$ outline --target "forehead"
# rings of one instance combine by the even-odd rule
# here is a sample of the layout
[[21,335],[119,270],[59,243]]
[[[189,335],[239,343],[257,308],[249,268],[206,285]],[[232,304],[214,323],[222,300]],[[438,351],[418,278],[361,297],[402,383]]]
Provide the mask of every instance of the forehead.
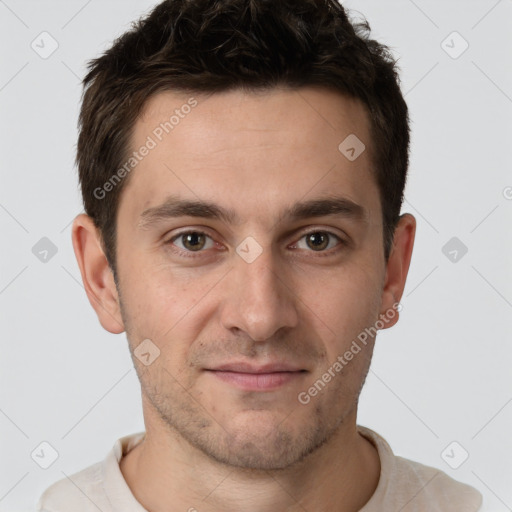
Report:
[[366,202],[369,210],[374,209],[378,197],[370,155],[370,128],[367,112],[362,103],[331,90],[321,88],[302,88],[297,90],[275,89],[255,93],[238,90],[208,95],[161,92],[149,100],[134,127],[131,144],[133,150],[139,152],[145,146],[150,147],[137,164],[121,197],[120,209],[127,205],[126,197],[130,196],[129,209],[133,215],[164,200],[170,194],[237,205],[249,215],[261,210],[262,203],[270,208],[265,212],[270,216],[274,205],[293,202],[303,197],[338,192],[358,203]]

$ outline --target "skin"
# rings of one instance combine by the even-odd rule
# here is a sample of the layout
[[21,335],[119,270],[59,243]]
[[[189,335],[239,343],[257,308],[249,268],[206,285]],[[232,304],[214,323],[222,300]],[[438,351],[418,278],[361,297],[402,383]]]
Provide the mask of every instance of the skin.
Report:
[[[229,511],[357,511],[371,498],[379,481],[380,463],[376,448],[356,430],[357,403],[370,363],[375,340],[371,338],[358,354],[305,406],[297,400],[347,350],[359,334],[393,308],[402,296],[413,247],[416,223],[413,215],[401,215],[388,261],[384,256],[381,205],[372,165],[368,115],[361,103],[333,91],[310,87],[294,91],[279,89],[256,94],[237,91],[196,97],[198,105],[135,167],[121,196],[117,220],[117,288],[102,249],[99,234],[89,216],[79,215],[73,224],[73,244],[87,294],[103,327],[114,334],[126,331],[131,351],[148,338],[161,352],[149,367],[132,357],[141,383],[146,434],[144,441],[121,460],[120,468],[136,499],[151,512],[168,510]],[[299,369],[288,382],[271,389],[247,390],[221,378],[212,369],[235,360],[257,365],[278,361]],[[153,224],[141,224],[141,213],[162,204],[171,194],[182,199],[209,201],[236,213],[239,222],[192,216],[164,218]],[[134,128],[132,147],[139,148],[154,129],[189,99],[187,95],[165,92],[151,98]],[[293,203],[340,196],[362,207],[363,216],[332,215],[291,220],[283,214]],[[367,146],[355,161],[349,161],[337,147],[352,132]],[[263,252],[250,264],[235,251],[248,236],[255,239]],[[177,235],[189,229],[207,234],[189,244]],[[314,232],[317,245],[308,244],[306,234]],[[398,319],[398,312],[384,326],[391,327]]]

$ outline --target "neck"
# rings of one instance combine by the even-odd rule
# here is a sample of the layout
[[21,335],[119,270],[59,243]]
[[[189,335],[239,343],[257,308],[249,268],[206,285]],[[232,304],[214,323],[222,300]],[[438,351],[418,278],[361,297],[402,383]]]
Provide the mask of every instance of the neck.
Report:
[[335,510],[342,512],[354,512],[360,510],[373,494],[377,486],[380,473],[380,462],[376,448],[365,438],[358,433],[354,412],[327,442],[303,460],[289,468],[276,471],[247,470],[218,463],[188,443],[175,432],[170,432],[162,427],[147,429],[145,439],[121,460],[120,467],[124,477],[136,499],[148,510],[155,512],[167,511],[172,503],[175,510],[206,512],[237,512],[241,510],[249,512],[273,512],[277,509],[289,512],[312,510],[320,512]]

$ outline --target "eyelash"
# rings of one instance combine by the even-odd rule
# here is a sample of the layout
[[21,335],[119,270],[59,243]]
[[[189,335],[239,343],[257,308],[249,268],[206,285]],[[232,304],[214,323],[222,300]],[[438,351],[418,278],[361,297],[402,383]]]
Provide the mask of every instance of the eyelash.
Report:
[[[348,243],[338,235],[327,230],[315,229],[302,234],[298,241],[292,245],[297,245],[299,241],[312,234],[319,233],[327,234],[330,237],[337,239],[338,243],[334,248],[322,251],[315,251],[311,250],[307,251],[316,254],[316,257],[329,256],[337,254],[342,247],[348,245]],[[204,231],[196,230],[188,230],[175,235],[165,242],[165,245],[171,246],[174,252],[181,256],[192,258],[200,257],[206,250],[203,249],[195,252],[179,248],[174,245],[174,241],[188,234],[197,234],[204,235],[213,241],[213,238]]]

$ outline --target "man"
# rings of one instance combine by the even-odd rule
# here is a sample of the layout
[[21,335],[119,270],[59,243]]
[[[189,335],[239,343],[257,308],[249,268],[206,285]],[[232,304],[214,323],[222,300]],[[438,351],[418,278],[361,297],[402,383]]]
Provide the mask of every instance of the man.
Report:
[[408,164],[409,136],[408,112],[399,87],[396,66],[386,47],[368,38],[369,26],[351,24],[343,8],[333,0],[170,0],[162,3],[89,66],[81,112],[77,160],[86,213],[75,218],[72,238],[85,289],[103,327],[114,334],[126,331],[132,356],[141,384],[146,431],[122,438],[103,461],[51,486],[40,499],[38,509],[49,512],[80,511],[311,511],[477,511],[481,505],[481,494],[438,470],[395,456],[382,436],[356,423],[358,399],[368,371],[377,331],[397,322],[415,236],[415,218],[400,212]]

